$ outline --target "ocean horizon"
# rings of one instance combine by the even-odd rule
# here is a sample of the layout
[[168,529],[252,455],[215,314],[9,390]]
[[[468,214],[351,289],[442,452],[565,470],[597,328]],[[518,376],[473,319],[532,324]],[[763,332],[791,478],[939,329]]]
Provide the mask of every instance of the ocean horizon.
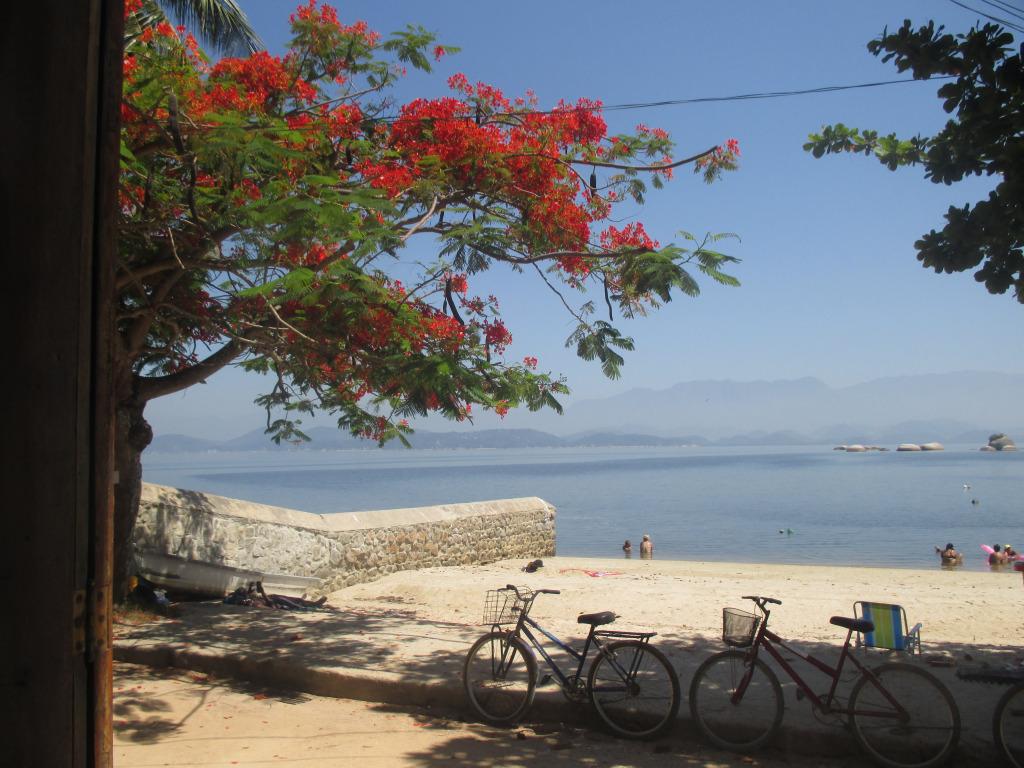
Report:
[[934,548],[952,542],[964,555],[964,570],[990,570],[980,545],[1011,544],[1024,551],[1024,452],[983,453],[974,446],[948,446],[944,451],[913,453],[891,451],[850,454],[829,446],[735,447],[479,449],[393,451],[312,449],[244,452],[144,453],[144,481],[323,514],[538,496],[555,506],[558,555],[616,559],[626,538],[632,540],[636,559],[642,534],[653,537],[656,559],[685,561],[795,563],[911,568],[939,568]]

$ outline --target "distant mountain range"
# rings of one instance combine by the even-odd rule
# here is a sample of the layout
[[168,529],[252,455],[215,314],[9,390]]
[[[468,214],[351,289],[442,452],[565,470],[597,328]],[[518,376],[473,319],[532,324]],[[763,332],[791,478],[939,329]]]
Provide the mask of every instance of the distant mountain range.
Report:
[[[643,433],[656,435],[697,434],[716,440],[751,433],[796,431],[811,436],[849,432],[851,436],[884,435],[915,421],[948,434],[975,429],[1005,432],[1024,425],[1020,394],[1024,391],[1024,375],[980,372],[957,372],[942,374],[881,378],[848,387],[831,387],[814,378],[774,381],[695,381],[680,383],[666,389],[632,389],[612,397],[572,403],[561,418],[545,413],[523,415],[514,425],[568,434],[592,430]],[[907,434],[904,439],[912,442],[916,437]],[[853,437],[842,437],[841,442],[851,442]]]
[[[444,431],[418,426],[409,440],[415,448],[493,448],[598,446],[747,445],[897,444],[904,442],[932,442],[985,445],[990,434],[1002,431],[1022,442],[1024,423],[1019,394],[1024,391],[1024,374],[961,372],[927,376],[891,377],[835,389],[814,378],[768,382],[702,381],[684,382],[663,390],[633,389],[608,398],[575,402],[563,414],[510,413],[507,426],[498,428],[465,427]],[[149,450],[160,452],[232,451],[293,449],[275,446],[260,429],[229,440],[210,440],[171,434],[158,435]],[[313,441],[299,446],[309,449],[354,449],[375,447],[375,443],[355,438],[332,427],[313,427],[307,431]],[[402,448],[394,440],[387,448]]]
[[[523,429],[485,429],[472,431],[435,432],[418,429],[409,439],[415,449],[490,449],[564,447],[709,445],[709,441],[699,436],[671,438],[637,434],[592,433],[566,437],[561,437],[537,430]],[[377,444],[328,427],[316,427],[307,431],[311,442],[275,445],[262,430],[255,430],[232,440],[218,441],[173,434],[156,436],[149,451],[164,453],[181,452],[279,450],[310,449],[314,450],[375,449]],[[384,445],[385,449],[403,449],[402,445],[395,440]]]
[[[809,434],[794,432],[754,432],[713,440],[697,435],[670,437],[633,433],[593,432],[561,437],[538,430],[522,429],[488,429],[458,432],[437,432],[419,430],[409,437],[414,449],[484,449],[584,447],[727,446],[788,446],[851,443],[887,445],[908,442],[927,442],[936,440],[952,444],[986,444],[991,431],[967,428],[955,422],[940,423],[909,422],[879,433],[846,432],[842,426]],[[355,437],[332,428],[318,427],[308,431],[311,442],[276,445],[259,429],[230,440],[216,441],[174,434],[157,436],[148,450],[161,453],[192,453],[214,451],[324,450],[376,449],[376,443]],[[384,449],[402,449],[401,443],[394,441],[385,444]]]

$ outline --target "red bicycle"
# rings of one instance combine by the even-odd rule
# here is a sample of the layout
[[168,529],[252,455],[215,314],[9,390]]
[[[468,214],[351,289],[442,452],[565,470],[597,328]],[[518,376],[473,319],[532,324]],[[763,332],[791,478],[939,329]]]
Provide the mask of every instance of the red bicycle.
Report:
[[[806,697],[817,712],[847,716],[855,738],[874,761],[889,768],[928,768],[942,764],[954,753],[961,730],[959,711],[951,694],[943,684],[927,671],[906,663],[890,662],[870,670],[850,652],[852,632],[870,632],[875,628],[869,620],[835,616],[829,622],[848,631],[837,666],[833,666],[789,646],[783,639],[768,629],[769,604],[781,605],[781,600],[760,596],[743,596],[756,604],[761,616],[730,608],[723,609],[723,641],[736,648],[709,657],[696,671],[689,690],[690,713],[702,733],[717,746],[736,751],[750,751],[758,748],[775,736],[785,711],[779,678],[758,655],[763,649],[798,686],[797,699]],[[828,693],[817,695],[775,647],[784,648],[832,679]],[[845,705],[836,694],[847,660],[860,672]]]

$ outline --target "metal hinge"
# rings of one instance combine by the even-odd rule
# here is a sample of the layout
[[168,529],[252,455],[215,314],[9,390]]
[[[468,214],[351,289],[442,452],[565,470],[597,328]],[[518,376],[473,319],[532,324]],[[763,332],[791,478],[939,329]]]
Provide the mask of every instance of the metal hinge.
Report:
[[92,585],[89,591],[89,618],[88,622],[89,632],[88,643],[90,660],[95,659],[98,654],[107,650],[109,645],[109,638],[110,626],[107,613],[109,607],[108,588]]
[[106,588],[89,587],[90,589],[76,590],[73,594],[73,628],[72,633],[73,655],[86,655],[91,661],[99,653],[107,649],[109,642],[108,634]]

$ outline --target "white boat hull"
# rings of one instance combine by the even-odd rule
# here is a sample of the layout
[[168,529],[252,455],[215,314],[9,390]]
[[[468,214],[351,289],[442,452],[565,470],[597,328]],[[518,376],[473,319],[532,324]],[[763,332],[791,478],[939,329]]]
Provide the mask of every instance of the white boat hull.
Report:
[[160,587],[172,592],[215,597],[222,597],[251,582],[261,581],[267,593],[298,597],[318,591],[323,582],[319,578],[268,573],[200,561],[190,560],[180,557],[151,551],[136,553],[140,575]]

